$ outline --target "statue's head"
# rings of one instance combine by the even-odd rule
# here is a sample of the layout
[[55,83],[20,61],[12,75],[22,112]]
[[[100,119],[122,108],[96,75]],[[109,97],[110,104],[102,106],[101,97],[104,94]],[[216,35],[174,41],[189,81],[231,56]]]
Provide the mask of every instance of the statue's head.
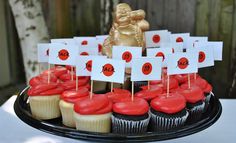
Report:
[[121,3],[117,5],[114,13],[114,19],[117,24],[122,25],[126,25],[130,23],[131,21],[131,19],[130,14],[132,10],[128,4],[124,3]]

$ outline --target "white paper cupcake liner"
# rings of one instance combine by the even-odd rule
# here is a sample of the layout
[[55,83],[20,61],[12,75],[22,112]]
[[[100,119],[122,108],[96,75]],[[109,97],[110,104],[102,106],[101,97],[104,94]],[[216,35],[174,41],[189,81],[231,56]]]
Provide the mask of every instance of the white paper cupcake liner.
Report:
[[150,111],[151,117],[150,123],[151,125],[151,130],[156,132],[161,131],[167,131],[184,125],[189,115],[188,111],[184,116],[180,117],[164,117],[156,115],[151,112]]
[[62,123],[66,126],[70,127],[75,128],[75,123],[73,115],[74,109],[73,110],[74,105],[73,103],[69,103],[65,101],[61,100],[60,100],[59,104],[62,117]]
[[148,123],[149,125],[150,115],[146,119],[138,121],[127,120],[118,118],[112,115],[112,131],[113,133],[126,134],[137,134],[144,133],[147,131]]
[[190,109],[188,109],[189,113],[189,116],[187,120],[189,121],[187,122],[195,122],[195,121],[200,119],[204,110],[205,106],[205,102],[202,102],[202,104],[196,106]]

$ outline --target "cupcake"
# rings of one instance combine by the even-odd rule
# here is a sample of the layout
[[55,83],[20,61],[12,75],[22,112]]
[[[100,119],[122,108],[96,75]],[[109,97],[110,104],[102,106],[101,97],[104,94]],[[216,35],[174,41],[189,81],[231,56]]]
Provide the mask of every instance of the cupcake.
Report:
[[127,98],[131,98],[131,94],[130,91],[123,89],[115,88],[114,87],[113,92],[109,92],[105,94],[109,99],[110,100],[114,103],[119,102]]
[[[195,79],[193,79],[189,82],[191,82],[191,85],[195,85],[201,88],[204,93],[205,99],[205,111],[207,110],[210,100],[211,97],[212,87],[207,81],[199,76]],[[181,85],[181,87],[186,88],[187,88],[188,84],[187,81],[186,83]]]
[[66,126],[71,127],[75,127],[75,122],[73,116],[74,107],[74,103],[84,99],[88,97],[89,92],[87,88],[80,88],[76,91],[77,90],[69,90],[65,91],[61,94],[60,99],[59,105],[62,117],[62,123]]
[[[174,76],[175,78],[176,79],[177,79],[180,84],[181,84],[188,81],[188,74],[178,74]],[[193,72],[191,75],[190,73],[190,79],[194,79],[195,74],[194,76]],[[197,77],[200,75],[196,74],[196,78]]]
[[[36,86],[40,84],[47,84],[48,82],[48,74],[41,74],[39,75],[34,77],[30,79],[29,84],[31,87],[34,86]],[[57,77],[53,74],[50,74],[50,83],[57,83],[58,81]]]
[[81,131],[96,132],[105,133],[109,133],[111,129],[111,118],[112,106],[112,102],[104,95],[92,95],[94,96],[90,99],[91,98],[87,98],[75,103],[74,106],[74,118],[76,125],[76,129]]
[[184,96],[187,102],[187,106],[186,106],[190,114],[188,118],[189,123],[190,122],[194,122],[200,119],[204,110],[205,104],[204,99],[205,101],[205,97],[202,90],[197,86],[195,85],[193,85],[189,88],[184,86],[180,86],[182,87],[176,92]]
[[142,90],[134,94],[136,95],[133,96],[137,97],[142,98],[149,102],[150,101],[154,98],[158,96],[158,95],[162,93],[163,89],[162,91],[162,88],[156,85],[150,85],[149,89],[148,90],[148,86],[144,86],[140,87],[142,88]]
[[[76,82],[74,79],[73,81],[69,80],[70,81],[66,81],[59,84],[64,90],[67,90],[76,89]],[[78,80],[78,86],[79,88],[84,87],[88,89],[90,89],[90,87],[89,82],[88,84],[89,79],[87,76],[86,78],[82,78]]]
[[59,106],[60,95],[63,91],[64,90],[60,87],[58,87],[56,83],[50,83],[48,84],[40,84],[32,87],[28,90],[29,102],[30,107],[32,115],[37,119],[40,119],[45,120],[57,118],[61,116]]
[[112,124],[112,131],[113,133],[124,134],[141,134],[146,132],[147,130],[148,125],[150,117],[149,112],[148,114],[149,108],[148,102],[144,100],[144,99],[136,97],[135,96],[133,101],[132,102],[131,98],[126,98],[125,100],[113,104]]
[[150,109],[151,116],[150,123],[151,130],[155,132],[166,131],[179,128],[180,127],[184,125],[186,121],[189,114],[186,109],[186,102],[185,97],[177,93],[169,93],[169,96],[167,97],[166,93],[153,99],[150,104],[151,108]]

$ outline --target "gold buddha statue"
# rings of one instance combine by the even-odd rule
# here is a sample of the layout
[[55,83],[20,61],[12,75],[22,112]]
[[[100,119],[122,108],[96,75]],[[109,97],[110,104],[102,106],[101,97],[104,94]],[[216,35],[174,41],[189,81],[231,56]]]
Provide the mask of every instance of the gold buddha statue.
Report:
[[121,3],[116,6],[114,13],[114,15],[112,27],[110,30],[108,38],[105,41],[103,45],[102,53],[110,58],[112,57],[112,47],[113,45],[126,46],[130,46],[143,47],[143,51],[144,49],[145,44],[144,37],[144,31],[148,30],[149,28],[149,24],[145,19],[144,21],[145,16],[145,12],[143,10],[139,10],[133,11],[132,10],[128,4],[124,3]]

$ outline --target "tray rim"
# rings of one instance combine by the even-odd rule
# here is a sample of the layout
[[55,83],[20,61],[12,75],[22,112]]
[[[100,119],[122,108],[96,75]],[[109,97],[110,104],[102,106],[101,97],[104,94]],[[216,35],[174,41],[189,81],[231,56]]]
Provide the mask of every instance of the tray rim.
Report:
[[157,141],[168,140],[182,137],[190,135],[201,131],[209,127],[215,123],[220,117],[222,112],[222,107],[220,101],[213,93],[212,100],[214,99],[214,104],[217,104],[217,109],[213,108],[215,112],[211,112],[211,114],[206,118],[207,122],[202,121],[202,120],[197,122],[197,123],[194,127],[194,129],[190,127],[186,128],[182,128],[174,131],[160,133],[148,132],[144,134],[140,135],[123,135],[111,133],[94,133],[81,131],[77,131],[74,129],[66,127],[58,126],[50,124],[45,121],[42,121],[35,119],[28,113],[29,111],[24,109],[20,104],[20,101],[24,99],[21,98],[27,98],[26,102],[28,98],[26,94],[24,94],[28,89],[30,87],[26,87],[19,93],[16,100],[14,104],[14,110],[17,116],[25,123],[32,127],[47,133],[53,134],[59,136],[75,139],[80,140],[92,141],[109,142],[134,142],[153,141]]

